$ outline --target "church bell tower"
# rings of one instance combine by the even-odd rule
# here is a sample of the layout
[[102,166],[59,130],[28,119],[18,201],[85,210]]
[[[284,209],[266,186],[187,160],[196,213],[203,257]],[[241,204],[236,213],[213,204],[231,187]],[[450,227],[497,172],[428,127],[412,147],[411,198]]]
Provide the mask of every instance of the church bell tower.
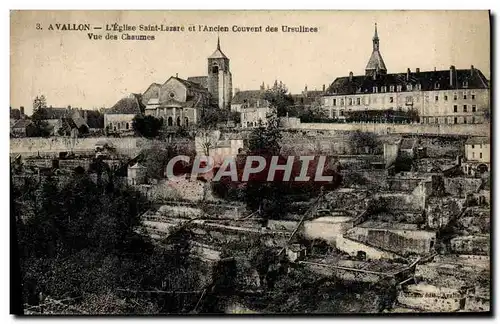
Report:
[[230,61],[221,50],[219,36],[217,42],[217,47],[214,53],[208,57],[208,90],[212,96],[212,100],[217,103],[217,106],[222,109],[225,108],[229,108],[231,97],[232,99],[232,76],[230,70]]

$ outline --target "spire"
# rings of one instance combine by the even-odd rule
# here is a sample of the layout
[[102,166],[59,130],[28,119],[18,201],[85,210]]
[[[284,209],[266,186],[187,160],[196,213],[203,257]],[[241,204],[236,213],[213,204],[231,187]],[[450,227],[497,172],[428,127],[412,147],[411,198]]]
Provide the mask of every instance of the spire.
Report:
[[217,45],[217,50],[221,51],[220,50],[220,39],[218,34]]
[[374,35],[372,40],[373,44],[373,51],[370,58],[368,63],[365,69],[365,74],[373,76],[373,74],[386,74],[387,70],[379,50],[380,49],[379,44],[379,39],[378,34],[377,25],[375,22]]
[[209,55],[209,59],[215,59],[222,58],[227,59],[227,58],[223,52],[221,51],[220,44],[220,38],[218,34],[217,41],[217,47],[213,54],[210,57]]
[[378,36],[377,27],[377,23],[375,23],[375,31],[374,35],[373,40],[377,40],[379,39]]

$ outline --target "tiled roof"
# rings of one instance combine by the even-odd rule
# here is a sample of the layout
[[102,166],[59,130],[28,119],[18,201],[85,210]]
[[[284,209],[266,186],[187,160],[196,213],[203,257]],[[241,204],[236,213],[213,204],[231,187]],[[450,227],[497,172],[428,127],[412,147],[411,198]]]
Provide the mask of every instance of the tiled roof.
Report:
[[235,94],[231,101],[232,104],[242,104],[246,103],[250,106],[254,106],[256,104],[257,100],[264,100],[263,97],[265,92],[261,90],[248,90],[246,91],[241,91]]
[[44,108],[40,108],[44,113],[45,120],[46,119],[60,119],[66,117],[70,115],[71,110],[67,108],[53,107],[46,107]]
[[208,88],[208,77],[206,76],[196,76],[194,77],[189,77],[188,76],[187,81],[194,83],[196,83],[200,85],[205,88]]
[[[401,91],[410,91],[407,85],[412,85],[412,90],[416,90],[416,85],[420,84],[421,90],[425,91],[438,90],[473,89],[488,89],[488,81],[482,72],[474,68],[470,69],[458,69],[453,73],[447,70],[416,72],[394,74],[378,75],[375,80],[370,76],[360,75],[351,77],[347,76],[337,78],[329,87],[326,92],[330,95],[346,95],[355,94],[374,93],[374,87],[377,87],[377,92],[382,92],[381,87],[386,85],[386,92],[390,92],[390,86],[394,86],[394,92],[400,84],[402,87]],[[453,86],[450,85],[450,74],[453,74]]]
[[22,120],[18,120],[12,127],[13,128],[24,128],[33,123],[32,122],[32,121],[28,119],[20,119]]
[[106,112],[106,114],[141,114],[141,108],[136,96],[131,96],[124,98],[120,99],[117,103]]
[[490,143],[490,139],[487,137],[469,137],[466,142],[466,145],[475,145],[484,144],[488,144]]

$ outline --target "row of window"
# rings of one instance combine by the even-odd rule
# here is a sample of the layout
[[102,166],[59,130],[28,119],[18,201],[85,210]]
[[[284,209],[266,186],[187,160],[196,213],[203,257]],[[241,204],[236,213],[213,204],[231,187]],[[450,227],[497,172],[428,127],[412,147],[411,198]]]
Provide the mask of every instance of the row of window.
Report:
[[461,118],[457,117],[423,117],[421,118],[421,122],[427,124],[466,124],[470,123],[471,124],[480,123],[483,121],[479,118],[478,120],[477,118],[473,116],[468,116],[470,117],[465,117]]
[[[398,86],[390,85],[389,88],[389,92],[397,92],[401,92],[402,90],[402,85],[396,85]],[[380,88],[380,92],[384,93],[387,92],[387,86],[381,86]],[[413,89],[413,85],[409,84],[406,85],[406,90],[408,91],[412,91]],[[378,93],[379,88],[376,86],[374,86],[373,89],[373,93]],[[421,86],[420,84],[416,84],[415,86],[415,90],[421,90]]]
[[[402,85],[398,85],[394,86],[395,85],[390,85],[389,88],[389,92],[394,92],[396,89],[396,92],[400,92],[404,89]],[[406,87],[406,91],[412,91],[413,89],[413,85],[411,84],[407,84]],[[387,92],[387,86],[381,86],[379,91],[383,93]],[[440,84],[439,82],[435,82],[434,87],[435,90],[440,89]],[[463,88],[468,88],[468,83],[469,82],[465,81],[461,84]],[[415,86],[415,90],[420,91],[421,89],[421,84],[416,84]],[[373,88],[373,93],[378,93],[379,88],[375,85]],[[362,92],[360,88],[358,92]]]
[[114,130],[114,131],[124,129],[124,130],[128,130],[132,127],[131,126],[128,122],[118,122],[114,123],[110,122],[108,126],[110,130],[111,129]]
[[[479,158],[482,159],[483,155],[481,151],[479,154]],[[475,152],[472,152],[472,157],[474,160],[475,156]]]
[[[458,100],[458,96],[457,93],[454,93],[453,98],[454,101]],[[463,95],[463,99],[466,100],[468,99],[467,93],[464,92]],[[446,94],[444,94],[444,101],[447,101],[448,99],[448,95]],[[475,100],[475,95],[473,92],[471,95],[471,99],[474,100]],[[437,102],[439,99],[439,95],[435,95],[435,101]]]
[[[347,105],[351,106],[354,105],[362,105],[361,97],[355,97],[353,98],[347,98]],[[338,99],[333,97],[332,102],[332,106],[337,106],[337,102],[340,106],[344,106],[345,102],[343,98]],[[413,96],[406,96],[405,99],[407,104],[413,103]],[[462,96],[464,100],[467,100],[469,97],[467,93],[464,91]],[[475,93],[470,93],[470,99],[473,100],[477,99]],[[376,104],[377,101],[377,97],[370,97],[371,101]],[[458,100],[458,94],[454,92],[453,97],[454,101]],[[448,94],[445,93],[443,96],[444,101],[448,101]],[[389,96],[389,102],[392,103],[394,102],[394,96]],[[438,102],[439,100],[439,94],[435,94],[435,101]],[[363,104],[367,104],[367,97],[364,97]],[[328,98],[325,98],[325,106],[328,102]],[[419,102],[419,96],[417,96],[415,101]],[[384,97],[382,97],[382,103],[384,103]]]
[[[466,105],[463,105],[463,112],[468,112],[468,105],[464,104]],[[458,111],[458,105],[454,105],[453,107],[454,111],[454,113],[457,113]],[[476,112],[477,108],[476,110],[476,105],[473,105],[471,106],[472,112]]]

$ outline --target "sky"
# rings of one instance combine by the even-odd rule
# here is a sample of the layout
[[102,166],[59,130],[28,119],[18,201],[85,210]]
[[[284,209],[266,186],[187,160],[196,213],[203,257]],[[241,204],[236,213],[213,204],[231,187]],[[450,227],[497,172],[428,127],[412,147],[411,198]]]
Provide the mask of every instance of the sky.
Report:
[[[214,52],[219,34],[222,50],[230,60],[233,87],[242,90],[257,90],[263,82],[272,85],[276,79],[283,81],[292,93],[300,93],[307,84],[309,90],[320,90],[324,84],[328,87],[335,78],[348,75],[351,70],[356,75],[363,74],[372,50],[372,39],[376,22],[380,41],[380,50],[389,73],[403,73],[409,68],[413,71],[417,68],[421,70],[447,69],[453,64],[458,69],[468,69],[472,64],[490,78],[490,34],[489,13],[484,11],[175,11],[11,11],[10,68],[10,107],[24,106],[27,114],[31,114],[33,99],[38,95],[46,95],[48,105],[56,107],[81,107],[85,109],[109,108],[120,99],[132,93],[143,93],[152,82],[163,83],[171,76],[187,77],[206,75],[207,57]],[[106,35],[105,27],[114,23],[133,25],[163,24],[170,26],[185,26],[186,32],[127,32],[131,34],[155,35],[155,41],[89,40],[87,33]],[[48,30],[51,23],[56,30],[55,24],[90,24],[91,28],[101,26],[102,30],[78,31]],[[317,27],[317,33],[286,33],[281,31],[281,25]],[[230,32],[190,32],[186,28],[200,25],[229,27]],[[231,32],[233,25],[243,27],[262,26],[262,32]],[[279,32],[265,32],[266,26],[278,27]]]

